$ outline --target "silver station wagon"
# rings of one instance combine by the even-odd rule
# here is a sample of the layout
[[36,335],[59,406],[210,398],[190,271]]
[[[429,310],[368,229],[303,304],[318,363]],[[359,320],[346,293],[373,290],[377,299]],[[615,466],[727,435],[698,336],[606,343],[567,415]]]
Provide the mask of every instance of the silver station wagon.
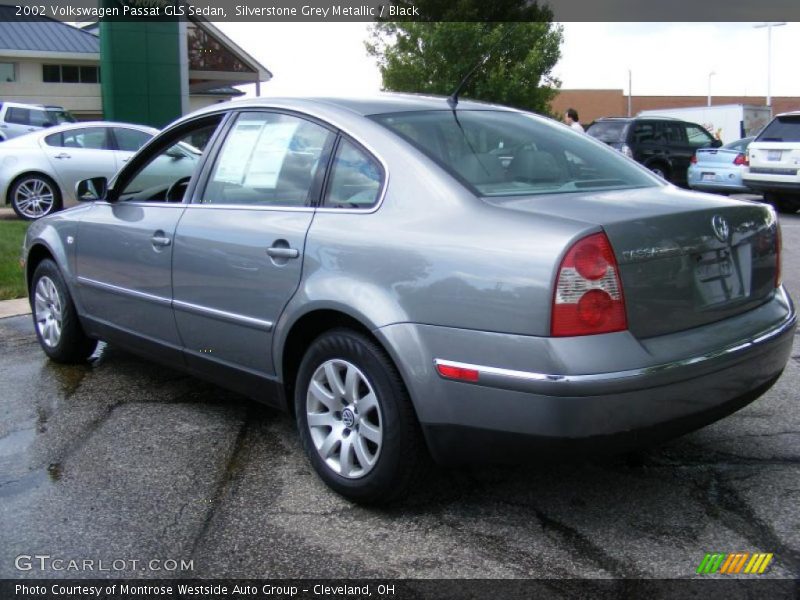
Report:
[[[36,333],[45,353],[57,362],[84,362],[101,339],[291,412],[312,466],[329,487],[357,502],[386,502],[408,489],[429,454],[441,464],[534,460],[530,450],[624,448],[668,438],[717,420],[756,399],[776,381],[788,360],[796,321],[794,306],[781,284],[780,232],[775,213],[767,206],[679,190],[603,144],[551,120],[501,106],[462,101],[453,109],[444,98],[388,95],[369,100],[252,100],[216,105],[175,122],[143,147],[110,183],[98,178],[78,184],[79,206],[33,222],[26,237],[26,271]],[[174,148],[185,142],[201,152],[189,177]],[[173,174],[160,167],[165,155],[176,164]]]

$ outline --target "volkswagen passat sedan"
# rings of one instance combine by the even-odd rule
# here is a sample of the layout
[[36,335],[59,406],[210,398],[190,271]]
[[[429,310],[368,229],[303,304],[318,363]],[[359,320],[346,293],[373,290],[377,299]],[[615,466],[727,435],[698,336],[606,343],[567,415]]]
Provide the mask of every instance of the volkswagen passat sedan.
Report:
[[[90,177],[112,177],[138,149],[157,133],[156,129],[132,124],[108,122],[85,122],[59,126],[21,136],[0,144],[0,195],[22,219],[34,220],[76,203],[74,193],[77,182]],[[161,166],[172,173],[192,173],[198,153],[188,146],[180,144],[171,154],[160,159]]]
[[[101,338],[293,413],[309,460],[320,477],[337,492],[359,502],[385,502],[408,488],[426,451],[442,464],[528,460],[530,447],[588,447],[647,442],[702,426],[738,409],[764,393],[780,375],[789,356],[797,316],[780,280],[780,230],[772,207],[679,191],[607,146],[551,120],[499,106],[463,101],[452,111],[444,98],[390,95],[372,100],[257,100],[219,104],[179,120],[148,143],[108,185],[100,178],[78,185],[85,204],[34,222],[26,237],[26,270],[36,334],[45,353],[58,362],[83,362]],[[157,164],[178,143],[196,139],[208,140],[192,174],[163,172]]]

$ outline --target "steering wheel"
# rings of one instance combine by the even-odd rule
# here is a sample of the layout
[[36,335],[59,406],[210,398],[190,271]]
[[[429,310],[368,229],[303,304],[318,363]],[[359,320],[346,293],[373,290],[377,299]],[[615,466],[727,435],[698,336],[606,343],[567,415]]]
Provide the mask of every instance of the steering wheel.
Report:
[[172,184],[169,187],[166,192],[165,199],[168,202],[181,202],[183,198],[191,178],[190,176],[186,176],[177,180]]

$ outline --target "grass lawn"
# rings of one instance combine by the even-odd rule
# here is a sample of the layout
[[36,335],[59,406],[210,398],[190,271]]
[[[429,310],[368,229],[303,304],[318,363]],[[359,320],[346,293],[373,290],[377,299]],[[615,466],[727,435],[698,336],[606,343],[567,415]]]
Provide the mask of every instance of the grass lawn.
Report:
[[13,220],[0,220],[0,300],[4,300],[25,297],[26,293],[23,271],[20,266],[19,262],[24,235],[28,226],[28,222]]

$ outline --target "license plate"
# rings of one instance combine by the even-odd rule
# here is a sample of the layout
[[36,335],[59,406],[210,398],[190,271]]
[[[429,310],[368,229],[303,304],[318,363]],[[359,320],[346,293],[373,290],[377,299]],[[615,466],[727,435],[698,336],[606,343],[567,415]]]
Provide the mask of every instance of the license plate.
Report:
[[768,150],[767,155],[767,160],[770,161],[780,161],[781,159],[782,151],[780,150]]
[[715,177],[715,173],[705,173],[705,172],[701,174],[701,180],[704,181],[714,181]]
[[703,282],[729,277],[733,270],[732,262],[729,256],[724,256],[719,258],[715,257],[711,259],[701,259],[698,263],[696,269],[696,273],[699,280]]

